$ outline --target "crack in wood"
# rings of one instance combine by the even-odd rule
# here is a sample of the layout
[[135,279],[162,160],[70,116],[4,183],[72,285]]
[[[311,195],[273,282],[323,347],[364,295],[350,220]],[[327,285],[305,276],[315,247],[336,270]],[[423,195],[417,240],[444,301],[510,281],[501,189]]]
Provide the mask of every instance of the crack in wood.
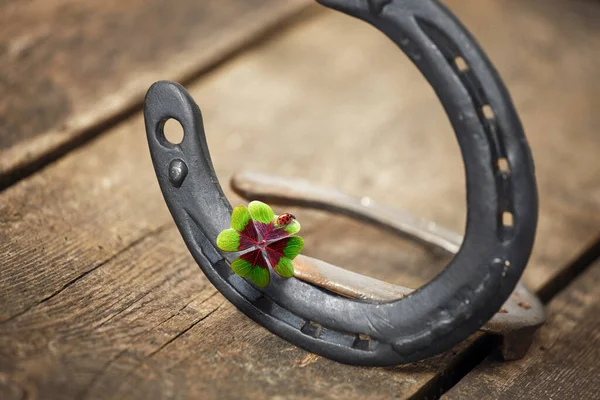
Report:
[[[151,294],[157,289],[165,284],[172,277],[189,268],[186,264],[184,267],[177,269],[168,275],[161,281],[157,284],[153,286],[143,293],[128,303],[114,314],[97,326],[95,329],[98,329],[107,324],[114,319],[128,310],[139,302],[146,297]],[[110,308],[114,305],[120,302],[122,298],[118,298],[112,305],[106,308]]]
[[29,306],[25,309],[1,321],[0,320],[0,325],[4,325],[25,314],[40,305],[56,297],[74,284],[86,276],[114,260],[124,253],[134,248],[147,239],[158,235],[172,226],[172,223],[167,223],[146,233],[128,244],[109,257],[98,264],[62,285],[62,287],[54,292]]
[[[160,326],[169,321],[173,318],[177,316],[186,308],[192,303],[202,296],[202,292],[197,296],[196,296],[185,304],[185,305],[180,308],[173,314],[167,318],[146,331],[145,333],[150,331]],[[207,297],[206,299],[202,300],[200,304],[203,304],[211,299],[220,293],[218,290],[214,289],[213,291],[212,289],[212,294]]]
[[197,325],[208,318],[213,314],[223,305],[229,302],[225,301],[221,302],[217,307],[210,311],[204,316],[199,319],[180,332],[175,336],[167,341],[156,350],[147,355],[148,359],[152,357],[169,345],[192,329]]

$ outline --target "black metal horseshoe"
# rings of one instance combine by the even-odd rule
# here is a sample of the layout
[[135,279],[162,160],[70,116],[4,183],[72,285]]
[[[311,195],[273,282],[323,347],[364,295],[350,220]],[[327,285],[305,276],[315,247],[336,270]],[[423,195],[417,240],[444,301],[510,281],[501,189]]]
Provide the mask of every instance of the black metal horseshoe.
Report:
[[[533,245],[537,220],[537,194],[533,162],[519,119],[506,89],[490,62],[468,32],[448,10],[435,0],[318,0],[322,4],[367,21],[390,37],[411,59],[434,88],[450,119],[460,146],[466,171],[467,193],[467,222],[465,238],[460,250],[446,268],[435,279],[404,298],[389,302],[367,302],[343,297],[294,278],[285,280],[273,276],[271,285],[260,290],[233,273],[229,265],[233,258],[232,253],[222,253],[215,244],[218,233],[229,226],[231,207],[221,189],[214,170],[205,137],[200,110],[186,91],[177,83],[157,82],[147,92],[144,113],[149,146],[156,173],[166,202],[190,251],[208,278],[225,297],[251,318],[283,338],[310,351],[344,363],[382,366],[413,362],[447,350],[473,333],[494,315],[513,291],[527,263]],[[184,138],[180,144],[170,144],[163,135],[164,122],[171,118],[178,120],[184,128]]]

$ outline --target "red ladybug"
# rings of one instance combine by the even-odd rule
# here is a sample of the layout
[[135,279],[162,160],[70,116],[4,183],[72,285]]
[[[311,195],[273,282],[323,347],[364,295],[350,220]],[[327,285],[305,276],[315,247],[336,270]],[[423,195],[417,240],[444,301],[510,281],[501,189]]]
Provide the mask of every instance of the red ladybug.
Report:
[[289,224],[297,218],[293,215],[289,213],[284,213],[280,215],[279,215],[277,219],[277,225],[280,226],[284,226]]

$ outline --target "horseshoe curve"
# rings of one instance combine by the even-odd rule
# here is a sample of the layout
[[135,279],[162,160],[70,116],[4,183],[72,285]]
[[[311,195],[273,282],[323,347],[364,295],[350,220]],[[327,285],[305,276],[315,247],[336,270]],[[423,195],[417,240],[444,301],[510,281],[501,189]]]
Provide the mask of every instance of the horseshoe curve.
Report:
[[[469,336],[493,316],[514,289],[528,261],[533,244],[537,222],[537,193],[533,162],[522,127],[509,95],[493,66],[467,31],[450,12],[435,0],[318,0],[324,5],[349,14],[372,24],[396,43],[416,65],[435,90],[453,126],[465,165],[467,188],[467,221],[465,238],[460,251],[437,277],[405,298],[387,303],[371,303],[342,297],[293,278],[284,281],[273,274],[271,286],[260,290],[232,272],[229,264],[235,255],[220,252],[215,243],[218,233],[229,226],[231,206],[222,191],[214,170],[206,141],[200,110],[188,93],[178,84],[164,81],[155,83],[147,93],[144,111],[148,142],[157,177],[166,202],[191,253],[208,278],[224,296],[247,315],[276,334],[307,350],[344,363],[382,366],[413,362],[447,350]],[[164,122],[170,118],[178,120],[185,130],[181,144],[171,144],[163,135]]]

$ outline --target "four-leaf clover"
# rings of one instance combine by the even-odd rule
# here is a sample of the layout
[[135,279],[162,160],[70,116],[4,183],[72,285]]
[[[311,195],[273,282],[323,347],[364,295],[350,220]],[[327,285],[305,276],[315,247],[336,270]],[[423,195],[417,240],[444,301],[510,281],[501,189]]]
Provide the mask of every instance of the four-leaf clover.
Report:
[[236,207],[233,211],[231,221],[231,228],[223,231],[217,236],[217,245],[222,251],[235,252],[246,251],[230,264],[234,272],[241,277],[250,279],[256,286],[265,287],[270,283],[269,267],[273,269],[278,275],[284,278],[291,278],[294,274],[292,260],[299,254],[303,247],[304,241],[300,236],[292,236],[300,230],[300,224],[295,220],[284,226],[277,226],[277,218],[270,206],[259,201],[252,201],[247,208],[243,206]]

